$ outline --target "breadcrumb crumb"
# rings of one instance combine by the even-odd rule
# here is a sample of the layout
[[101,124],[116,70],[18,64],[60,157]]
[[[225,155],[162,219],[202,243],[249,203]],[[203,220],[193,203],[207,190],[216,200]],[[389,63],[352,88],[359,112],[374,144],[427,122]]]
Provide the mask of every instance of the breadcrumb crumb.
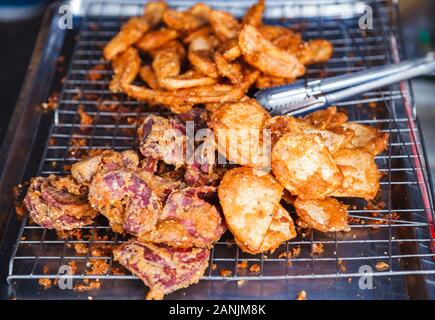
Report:
[[307,300],[307,294],[305,290],[303,290],[299,292],[297,296],[296,300]]

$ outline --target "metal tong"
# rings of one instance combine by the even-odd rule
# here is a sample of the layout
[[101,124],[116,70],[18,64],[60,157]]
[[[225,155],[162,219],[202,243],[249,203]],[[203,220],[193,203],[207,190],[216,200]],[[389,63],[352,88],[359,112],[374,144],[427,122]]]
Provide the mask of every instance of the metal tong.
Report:
[[257,101],[273,115],[281,115],[285,114],[294,115],[310,112],[328,105],[330,105],[359,94],[391,84],[419,76],[431,74],[435,72],[435,53],[431,52],[427,56],[423,58],[407,60],[400,63],[377,67],[372,68],[348,74],[328,78],[309,81],[305,84],[303,80],[292,84],[261,90],[255,95]]

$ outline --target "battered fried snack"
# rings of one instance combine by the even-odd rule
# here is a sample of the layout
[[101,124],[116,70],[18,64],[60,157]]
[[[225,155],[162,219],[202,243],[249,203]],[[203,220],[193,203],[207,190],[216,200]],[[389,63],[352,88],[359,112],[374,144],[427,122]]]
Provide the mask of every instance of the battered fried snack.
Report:
[[271,117],[254,99],[246,98],[242,102],[234,103],[225,103],[216,108],[212,114],[209,124],[210,128],[212,128],[215,135],[218,150],[221,154],[225,155],[226,159],[235,163],[252,167],[265,167],[270,163],[267,140],[263,140],[263,133],[264,123]]
[[156,31],[148,32],[138,40],[135,45],[140,49],[146,52],[159,48],[171,41],[176,39],[178,36],[178,32],[174,30],[168,29],[161,29]]
[[350,143],[347,147],[352,149],[357,148],[361,148],[374,156],[382,152],[387,148],[388,144],[389,137],[388,133],[382,133],[377,129],[373,127],[369,126],[365,126],[354,122],[348,122],[341,125],[341,127],[352,130],[355,134]]
[[121,92],[122,88],[122,84],[128,84],[134,81],[139,71],[141,61],[138,53],[136,49],[132,47],[130,47],[121,54],[112,60],[112,65],[114,73],[112,80],[109,86],[109,90],[113,92]]
[[313,64],[318,63],[322,63],[328,61],[331,57],[333,53],[333,49],[332,44],[328,40],[322,39],[314,39],[304,43],[300,46],[297,52],[297,56],[300,61],[305,65]]
[[151,66],[147,65],[144,65],[140,68],[139,75],[142,79],[150,88],[154,90],[158,90],[160,87],[158,83],[157,78]]
[[274,250],[281,242],[289,239],[295,236],[293,223],[287,212],[280,206],[279,202],[282,196],[283,188],[274,178],[271,174],[267,174],[257,175],[252,168],[245,167],[241,167],[227,171],[222,180],[218,190],[219,199],[223,210],[226,222],[228,227],[235,237],[237,243],[244,251],[255,254],[269,250]]
[[68,230],[92,224],[94,219],[99,213],[92,208],[87,200],[87,188],[79,184],[70,176],[63,177],[63,178],[51,175],[48,178],[40,177],[33,178],[24,201],[30,215],[34,222],[43,227],[48,229],[63,230]]
[[164,295],[198,282],[204,273],[208,265],[209,254],[209,250],[204,248],[190,248],[186,249],[178,248],[174,248],[162,245],[155,245],[151,243],[141,243],[137,241],[131,241],[121,245],[113,251],[114,259],[140,278],[150,289],[147,295],[146,299],[162,299]]
[[219,75],[223,77],[228,78],[231,82],[236,84],[241,82],[243,80],[243,76],[240,64],[236,63],[231,63],[225,59],[221,53],[217,52],[214,55],[214,61],[216,65]]
[[209,36],[199,35],[190,42],[188,52],[188,57],[189,61],[196,70],[207,76],[214,78],[218,78],[218,72],[217,67],[212,59],[213,52],[216,44],[213,38]]
[[326,109],[316,111],[311,113],[307,115],[303,118],[306,122],[320,129],[330,129],[341,125],[345,123],[348,119],[347,115],[342,112],[338,112],[336,107],[333,106]]
[[209,15],[209,22],[214,33],[222,42],[238,38],[237,37],[241,27],[238,21],[230,14],[226,12],[217,10],[212,10]]
[[117,55],[123,52],[130,46],[138,40],[145,32],[149,30],[150,26],[148,22],[144,18],[138,17],[132,17],[127,23],[122,26],[121,30],[115,37],[111,39],[109,43],[104,47],[103,52],[104,58],[107,60],[111,60]]
[[214,242],[218,240],[226,229],[220,215],[215,206],[211,205],[200,197],[216,191],[214,187],[201,187],[199,188],[187,188],[179,191],[177,190],[171,193],[168,198],[160,216],[155,230],[141,235],[140,240],[145,242],[162,243],[174,247],[182,248],[199,247],[211,248]]
[[250,8],[246,13],[242,20],[243,24],[247,24],[256,27],[260,26],[262,24],[262,20],[265,7],[265,0],[260,0]]
[[320,135],[312,133],[308,134],[298,134],[288,133],[279,139],[273,147],[272,152],[272,170],[278,181],[289,191],[293,194],[303,199],[322,199],[329,195],[343,183],[343,175],[329,152]]
[[304,223],[310,227],[323,232],[349,231],[347,207],[336,200],[336,199],[328,197],[324,199],[310,200],[305,200],[298,198],[295,200],[293,204],[299,217]]
[[284,50],[278,48],[265,38],[262,35],[255,27],[249,25],[245,25],[239,35],[239,43],[240,49],[246,62],[255,67],[267,75],[278,77],[293,79],[297,77],[302,76],[305,72],[305,66],[298,60],[296,56]]
[[166,25],[172,29],[180,31],[187,32],[193,31],[201,27],[208,22],[207,20],[197,15],[187,12],[178,12],[174,10],[166,10],[163,15],[163,20]]
[[356,197],[363,198],[367,200],[371,200],[375,198],[379,190],[380,184],[379,182],[381,177],[380,173],[377,167],[373,156],[362,149],[343,149],[334,154],[333,159],[337,165],[343,176],[343,180],[340,186],[331,192],[329,196],[340,197]]

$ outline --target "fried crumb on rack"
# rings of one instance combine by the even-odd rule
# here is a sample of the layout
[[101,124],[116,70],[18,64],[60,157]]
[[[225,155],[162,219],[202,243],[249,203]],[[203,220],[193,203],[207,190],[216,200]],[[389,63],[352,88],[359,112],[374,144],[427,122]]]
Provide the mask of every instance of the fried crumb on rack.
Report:
[[237,286],[240,287],[242,287],[246,282],[246,280],[242,279],[243,280],[238,280],[237,282]]
[[94,82],[102,79],[103,77],[103,73],[99,71],[107,70],[106,69],[106,65],[102,64],[96,64],[86,75],[86,79]]
[[247,260],[244,260],[242,261],[237,264],[237,268],[239,269],[243,269],[242,270],[247,268],[248,264]]
[[86,131],[90,130],[90,126],[93,124],[94,120],[84,109],[84,105],[80,105],[77,110],[80,118],[80,131]]
[[303,290],[299,292],[297,296],[296,300],[307,300],[307,294],[305,290]]
[[249,271],[255,273],[259,273],[261,270],[260,266],[258,264],[254,264],[250,266]]
[[43,102],[41,105],[41,109],[44,111],[49,111],[57,109],[58,105],[58,103],[59,93],[54,93],[48,98],[47,102]]
[[347,269],[345,263],[342,259],[338,259],[337,264],[338,262],[338,267],[341,273],[342,271],[343,273],[346,272]]
[[70,261],[67,263],[70,268],[71,275],[72,274],[76,274],[78,268],[76,262],[77,261]]
[[100,281],[98,279],[93,281],[89,281],[89,279],[86,279],[82,282],[84,283],[79,283],[75,285],[74,285],[73,289],[74,291],[83,292],[92,290],[96,289],[100,289],[101,285]]
[[25,182],[17,185],[12,188],[12,197],[15,208],[15,210],[17,217],[21,219],[24,215],[26,211],[26,208],[24,202],[25,190],[29,184],[29,182]]
[[385,263],[387,262],[379,261],[381,262],[377,262],[375,266],[376,270],[380,271],[384,271],[390,268],[389,264]]
[[323,254],[324,250],[324,245],[321,243],[313,243],[311,249],[311,255],[319,255]]
[[91,258],[89,261],[90,270],[86,270],[86,274],[93,275],[106,275],[109,269],[109,265],[106,261],[105,259],[101,259]]
[[220,275],[223,277],[228,277],[232,276],[232,271],[228,269],[221,269],[220,271]]
[[88,247],[83,243],[75,243],[74,246],[74,250],[75,250],[77,254],[84,255],[86,255],[88,252]]
[[38,281],[39,285],[43,287],[45,289],[47,289],[51,287],[52,285],[52,280],[47,278],[39,278]]

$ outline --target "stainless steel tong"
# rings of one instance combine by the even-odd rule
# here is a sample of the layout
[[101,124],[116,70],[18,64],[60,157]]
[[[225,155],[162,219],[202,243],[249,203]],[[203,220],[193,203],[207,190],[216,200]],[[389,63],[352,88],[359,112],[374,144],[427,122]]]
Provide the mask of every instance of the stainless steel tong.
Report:
[[435,72],[435,53],[431,52],[427,56],[423,58],[407,60],[400,63],[377,67],[372,68],[357,72],[338,76],[310,81],[305,84],[303,80],[292,84],[261,90],[255,96],[258,102],[264,107],[273,115],[282,115],[284,114],[295,115],[313,111],[322,107],[336,103],[353,96],[397,82],[423,75],[428,75]]

